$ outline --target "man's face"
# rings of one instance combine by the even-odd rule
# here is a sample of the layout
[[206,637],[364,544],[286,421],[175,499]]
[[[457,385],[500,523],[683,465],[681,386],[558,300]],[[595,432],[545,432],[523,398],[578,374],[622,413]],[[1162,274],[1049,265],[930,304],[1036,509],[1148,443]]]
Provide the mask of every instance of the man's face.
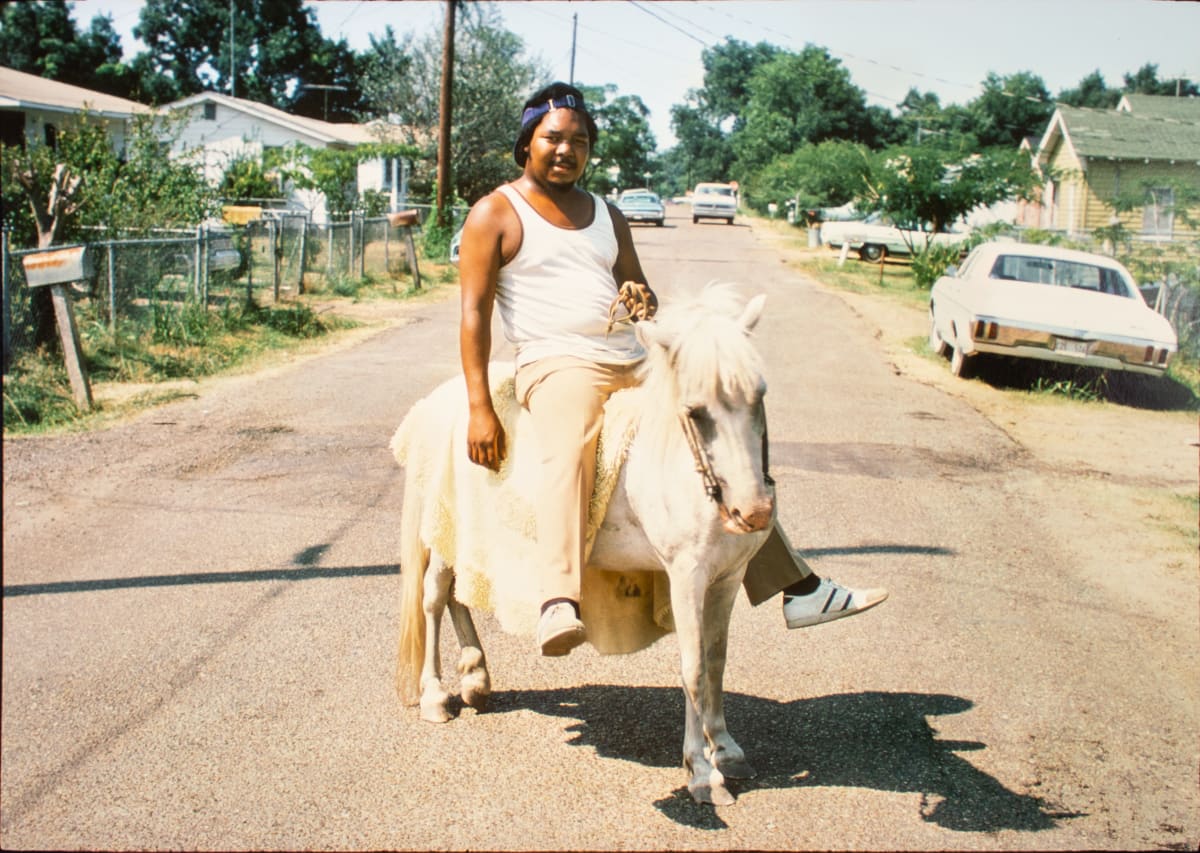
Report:
[[526,166],[536,178],[553,185],[572,186],[581,178],[588,163],[590,147],[586,121],[582,115],[574,110],[563,108],[552,110],[545,115],[535,130],[529,145],[529,155]]

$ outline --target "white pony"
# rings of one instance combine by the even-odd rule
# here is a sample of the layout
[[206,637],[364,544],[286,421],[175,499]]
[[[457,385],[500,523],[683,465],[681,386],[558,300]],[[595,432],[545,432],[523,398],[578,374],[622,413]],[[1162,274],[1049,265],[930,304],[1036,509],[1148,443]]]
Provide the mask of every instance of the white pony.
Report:
[[[775,517],[774,485],[764,470],[765,417],[762,402],[765,386],[761,359],[748,337],[761,315],[765,295],[743,304],[728,285],[709,285],[691,301],[666,304],[655,320],[638,322],[635,330],[648,352],[640,385],[610,398],[602,441],[617,461],[611,476],[598,469],[597,491],[608,491],[589,534],[591,547],[580,600],[589,641],[602,651],[627,651],[647,645],[673,626],[678,635],[686,706],[683,763],[690,775],[688,787],[696,802],[733,803],[724,778],[750,778],[754,772],[725,726],[723,680],[731,609],[748,562],[765,540]],[[526,415],[511,399],[511,385],[494,391],[509,434],[509,457],[499,475],[470,463],[465,450],[465,383],[458,377],[413,407],[394,437],[391,447],[406,471],[402,527],[402,595],[398,687],[407,703],[420,702],[422,718],[440,723],[450,719],[447,694],[442,688],[438,645],[442,612],[448,606],[460,645],[461,696],[466,705],[482,709],[490,692],[490,676],[468,605],[502,609],[516,600],[535,621],[538,601],[526,600],[535,586],[530,562],[511,553],[534,536],[528,520],[485,535],[489,542],[470,542],[470,535],[523,501],[504,485],[522,478],[531,456],[522,452],[522,430],[529,431]],[[657,620],[656,629],[624,642],[618,635],[635,621],[619,614],[606,620],[599,607],[605,597],[627,608],[631,600]],[[669,606],[653,603],[652,588],[662,589],[663,571],[669,580]],[[628,441],[613,440],[614,429]]]

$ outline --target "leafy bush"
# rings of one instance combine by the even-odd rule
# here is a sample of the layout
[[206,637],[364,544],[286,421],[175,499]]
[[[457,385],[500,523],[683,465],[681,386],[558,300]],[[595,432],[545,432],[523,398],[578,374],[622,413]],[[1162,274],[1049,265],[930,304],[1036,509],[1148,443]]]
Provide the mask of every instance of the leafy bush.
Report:
[[959,246],[938,244],[932,244],[913,253],[911,265],[914,282],[921,288],[930,289],[938,278],[942,276],[950,265],[957,263],[961,256],[963,251]]

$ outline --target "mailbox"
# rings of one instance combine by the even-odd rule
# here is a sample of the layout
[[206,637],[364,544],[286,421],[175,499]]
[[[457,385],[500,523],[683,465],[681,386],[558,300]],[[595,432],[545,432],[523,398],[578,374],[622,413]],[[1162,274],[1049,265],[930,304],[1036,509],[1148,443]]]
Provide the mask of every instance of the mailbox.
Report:
[[41,251],[24,256],[22,260],[27,284],[31,288],[91,279],[93,272],[92,262],[86,246],[73,247]]
[[409,209],[388,214],[389,224],[393,227],[411,226],[418,223],[419,211],[415,209]]

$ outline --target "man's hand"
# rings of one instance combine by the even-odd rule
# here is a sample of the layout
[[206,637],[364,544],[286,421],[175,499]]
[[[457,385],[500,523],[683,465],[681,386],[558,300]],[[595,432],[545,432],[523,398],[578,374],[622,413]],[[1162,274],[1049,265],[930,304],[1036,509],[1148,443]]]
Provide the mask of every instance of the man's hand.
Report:
[[[620,287],[616,298],[611,305],[609,313],[609,322],[606,330],[606,334],[610,332],[616,323],[625,321],[634,322],[652,318],[658,310],[658,300],[653,291],[644,283],[629,281],[625,281]],[[619,320],[616,315],[619,308],[623,306],[628,314]]]
[[494,410],[489,406],[470,409],[467,438],[468,456],[472,462],[497,472],[501,463],[506,457],[506,437],[504,429]]

